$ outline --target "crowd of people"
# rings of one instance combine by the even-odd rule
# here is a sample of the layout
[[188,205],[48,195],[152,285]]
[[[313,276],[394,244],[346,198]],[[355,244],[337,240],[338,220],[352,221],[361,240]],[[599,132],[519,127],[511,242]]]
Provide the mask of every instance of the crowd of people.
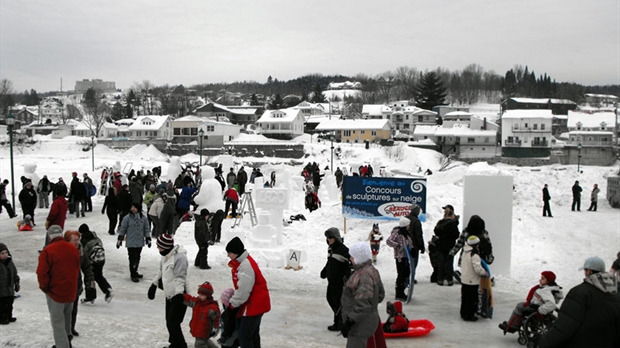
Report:
[[[575,181],[575,182],[571,188],[572,196],[571,211],[581,211],[581,198],[583,190],[580,185],[579,181]],[[542,191],[543,195],[543,217],[553,217],[550,206],[551,196],[549,190],[548,184],[544,184]],[[598,194],[600,193],[600,189],[598,188],[598,184],[594,184],[592,190],[590,194],[590,205],[587,211],[597,211],[598,205]]]

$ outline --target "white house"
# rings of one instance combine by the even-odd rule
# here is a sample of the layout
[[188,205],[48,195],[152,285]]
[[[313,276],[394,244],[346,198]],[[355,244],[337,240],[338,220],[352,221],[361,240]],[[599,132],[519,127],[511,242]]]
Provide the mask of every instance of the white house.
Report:
[[362,106],[362,114],[363,118],[368,119],[389,119],[389,117],[393,112],[392,107],[382,104],[366,104]]
[[552,110],[545,109],[537,110],[530,110],[519,109],[515,110],[507,110],[501,117],[502,141],[502,156],[507,157],[549,157],[551,148],[552,124],[553,117]]
[[456,125],[469,125],[471,120],[472,114],[468,112],[462,111],[453,111],[446,113],[443,117],[443,126],[448,128],[452,127]]
[[210,119],[208,119],[198,125],[198,133],[201,129],[204,133],[203,142],[203,146],[215,146],[219,147],[223,146],[225,142],[231,141],[235,138],[238,137],[243,126],[234,124],[227,122],[220,122]]
[[135,138],[162,139],[170,139],[172,136],[170,125],[170,120],[169,116],[162,116],[149,115],[145,116],[139,116],[127,129],[129,137]]
[[[117,136],[119,127],[115,124],[106,122],[102,126],[99,131],[97,138],[112,138]],[[73,126],[72,134],[76,136],[90,137],[92,132],[91,127],[87,124],[83,122],[79,122]]]
[[441,127],[437,128],[434,135],[436,139],[436,144],[440,147],[440,151],[447,155],[454,155],[461,159],[489,159],[496,156],[497,148],[497,141],[496,143],[497,134],[497,130],[481,130],[471,129],[466,125],[457,125],[453,127]]
[[260,132],[265,136],[274,138],[291,139],[304,133],[304,117],[303,117],[300,109],[296,109],[288,108],[290,109],[271,110],[267,110],[257,122]]

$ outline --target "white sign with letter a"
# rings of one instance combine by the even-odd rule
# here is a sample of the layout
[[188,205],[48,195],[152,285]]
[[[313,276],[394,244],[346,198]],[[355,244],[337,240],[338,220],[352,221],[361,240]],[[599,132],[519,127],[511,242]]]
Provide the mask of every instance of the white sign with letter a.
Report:
[[284,269],[291,269],[298,270],[302,268],[300,264],[301,260],[301,251],[297,250],[294,250],[290,249],[288,255],[287,261],[287,265]]

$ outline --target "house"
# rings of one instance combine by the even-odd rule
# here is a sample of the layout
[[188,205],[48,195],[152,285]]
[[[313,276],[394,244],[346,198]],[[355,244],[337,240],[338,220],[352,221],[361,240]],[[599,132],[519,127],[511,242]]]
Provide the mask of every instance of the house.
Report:
[[584,95],[586,104],[593,107],[615,107],[620,102],[620,98],[614,95],[596,94],[588,93]]
[[567,164],[575,164],[580,163],[586,165],[609,165],[615,162],[615,157],[613,149],[614,139],[617,139],[616,116],[614,112],[585,113],[577,112],[569,112],[568,117],[568,140],[564,148],[564,153],[567,159]]
[[460,159],[493,159],[497,154],[497,130],[480,130],[468,128],[468,125],[460,124],[452,127],[438,127],[434,135],[436,139],[436,143],[439,147],[439,151],[446,155],[453,155]]
[[377,105],[367,104],[362,106],[362,116],[366,119],[390,119],[394,131],[398,131],[409,135],[413,134],[414,128],[419,125],[432,125],[436,124],[436,113],[432,111],[423,109],[410,105],[408,101],[404,100],[405,101],[397,101],[393,102],[388,105]]
[[[101,127],[97,136],[98,139],[104,139],[117,137],[118,135],[119,126],[113,123],[105,122]],[[94,129],[94,124],[92,127],[88,124],[83,122],[79,122],[78,124],[73,125],[72,135],[86,137],[90,137],[92,132],[91,129]]]
[[199,140],[199,133],[202,128],[203,132],[203,146],[218,147],[223,146],[224,142],[229,141],[238,136],[243,126],[233,124],[229,122],[217,121],[209,118],[196,116],[192,115],[188,115],[171,121],[171,126],[173,135],[172,142],[177,143],[188,143]]
[[552,110],[547,109],[545,110],[507,110],[501,117],[502,140],[502,157],[534,158],[532,157],[546,157],[550,156],[551,144],[552,121],[553,117]]
[[290,139],[303,134],[305,120],[300,109],[288,108],[290,109],[270,110],[266,111],[257,122],[257,126],[259,127],[262,134],[267,137],[282,139]]
[[585,113],[574,111],[569,111],[568,116],[567,127],[569,131],[608,131],[613,133],[617,126],[617,115],[613,112],[607,112]]
[[373,142],[377,143],[391,138],[391,121],[387,119],[375,120],[326,120],[317,125],[316,130],[324,132],[333,132],[335,139],[340,142],[355,143]]
[[359,82],[344,81],[346,82],[332,82],[327,85],[327,90],[338,90],[357,89],[362,89],[362,84]]
[[362,117],[365,119],[388,119],[393,112],[392,107],[382,104],[364,104],[362,107]]
[[468,107],[457,107],[445,105],[440,105],[432,107],[432,111],[436,112],[438,117],[443,119],[444,115],[451,112],[460,111],[469,113],[468,112],[470,111]]
[[169,116],[162,116],[148,115],[146,116],[139,116],[131,125],[127,127],[128,134],[127,135],[132,138],[155,139],[166,139],[168,140],[173,136],[170,127],[170,120]]
[[471,120],[472,114],[468,112],[462,111],[452,111],[447,113],[443,117],[443,124],[442,122],[443,127],[451,128],[456,125],[464,125],[469,126]]
[[13,107],[9,109],[15,120],[16,125],[28,125],[34,122],[39,122],[39,110],[38,106],[30,106],[21,105]]
[[502,113],[508,110],[543,110],[545,109],[552,110],[552,114],[557,115],[567,115],[569,110],[574,110],[577,108],[577,104],[570,100],[564,99],[542,98],[518,98],[510,98],[502,102],[501,105]]
[[208,103],[195,110],[197,116],[202,117],[215,118],[218,122],[220,117],[224,117],[232,123],[244,125],[254,124],[264,110],[259,106],[249,106],[245,105],[241,106],[227,106],[209,101]]

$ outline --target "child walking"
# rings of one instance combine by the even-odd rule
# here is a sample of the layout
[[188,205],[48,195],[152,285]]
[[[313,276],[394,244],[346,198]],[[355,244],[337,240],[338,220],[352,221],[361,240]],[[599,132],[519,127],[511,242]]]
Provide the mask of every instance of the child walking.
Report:
[[509,320],[499,324],[499,328],[506,334],[506,332],[511,333],[518,331],[523,322],[523,317],[536,311],[542,315],[547,315],[557,309],[557,304],[563,297],[562,288],[556,282],[556,275],[550,271],[545,271],[541,273],[539,284],[531,288],[526,298],[526,301],[518,303],[513,312]]
[[218,346],[210,339],[218,333],[220,326],[220,310],[217,302],[213,300],[213,286],[208,282],[204,282],[198,289],[198,297],[194,297],[188,294],[183,294],[185,304],[193,309],[190,324],[190,331],[192,335],[196,339],[194,348],[217,348]]
[[482,266],[478,248],[481,240],[476,236],[469,236],[463,250],[461,266],[462,275],[461,276],[461,305],[460,312],[461,318],[465,321],[476,321],[479,319],[475,315],[478,304],[478,290],[481,277],[489,277],[486,271]]
[[212,268],[208,264],[208,248],[211,241],[210,231],[210,227],[208,221],[210,214],[207,209],[202,209],[199,216],[196,217],[194,228],[194,234],[195,240],[198,246],[199,250],[194,263],[194,267],[198,267],[201,269],[208,269]]
[[14,294],[20,290],[20,279],[14,263],[13,263],[11,255],[6,245],[0,242],[0,325],[6,325],[17,320],[13,315]]
[[376,263],[377,256],[379,252],[380,248],[381,241],[383,240],[383,237],[379,229],[379,226],[376,222],[373,226],[368,239],[370,243],[370,246],[372,254],[372,259],[373,263]]
[[236,328],[236,317],[237,309],[230,308],[230,300],[234,294],[234,289],[228,288],[222,292],[220,299],[222,303],[223,311],[221,314],[221,324],[222,332],[217,342],[221,344],[222,348],[232,348],[239,347],[238,336]]

